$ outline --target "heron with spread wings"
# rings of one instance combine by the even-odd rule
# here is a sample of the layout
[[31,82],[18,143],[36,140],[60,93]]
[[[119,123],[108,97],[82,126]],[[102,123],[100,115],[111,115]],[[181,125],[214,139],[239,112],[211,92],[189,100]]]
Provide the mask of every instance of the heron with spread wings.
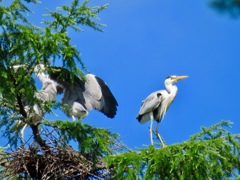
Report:
[[87,116],[89,110],[95,109],[101,112],[109,118],[113,118],[116,115],[118,103],[117,102],[111,91],[105,82],[100,78],[92,74],[86,74],[86,80],[76,76],[73,77],[73,81],[70,77],[70,71],[64,68],[60,67],[55,67],[50,67],[49,75],[50,79],[51,79],[57,82],[58,93],[63,93],[62,104],[66,106],[63,109],[65,113],[75,121],[75,117],[80,118]]
[[[80,118],[87,116],[89,110],[95,109],[101,112],[110,118],[113,118],[116,114],[118,104],[116,100],[111,91],[105,82],[100,78],[92,74],[86,74],[86,81],[79,77],[75,76],[74,77],[72,82],[70,71],[65,68],[52,66],[47,68],[42,64],[40,64],[35,67],[33,71],[42,83],[42,89],[38,91],[34,94],[35,98],[42,102],[47,102],[56,100],[56,95],[63,93],[62,103],[65,108],[63,108],[64,112],[75,121],[75,117]],[[45,115],[46,111],[36,103],[31,108],[26,102],[24,106],[25,110],[32,122],[39,123]],[[20,68],[26,68],[26,65],[16,65],[14,68],[16,72]],[[21,131],[22,140],[24,137],[24,131],[28,124],[25,124]],[[60,76],[63,74],[65,76]]]
[[146,99],[142,101],[142,104],[139,112],[137,116],[138,121],[142,124],[148,121],[149,120],[151,120],[150,129],[150,136],[151,144],[153,145],[152,129],[153,121],[156,120],[157,122],[156,130],[155,132],[162,144],[162,148],[166,146],[163,141],[159,133],[158,132],[158,128],[159,124],[163,118],[166,113],[167,110],[173,101],[176,96],[178,88],[177,87],[177,86],[173,84],[180,80],[187,78],[189,76],[178,76],[172,75],[174,76],[168,76],[165,81],[164,83],[166,88],[166,90],[161,90],[151,93]]

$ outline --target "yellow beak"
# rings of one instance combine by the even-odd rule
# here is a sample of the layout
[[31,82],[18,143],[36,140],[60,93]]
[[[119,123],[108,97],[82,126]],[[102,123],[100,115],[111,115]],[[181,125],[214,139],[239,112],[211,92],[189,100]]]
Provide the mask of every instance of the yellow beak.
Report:
[[174,79],[177,81],[187,78],[189,77],[187,76],[178,76]]

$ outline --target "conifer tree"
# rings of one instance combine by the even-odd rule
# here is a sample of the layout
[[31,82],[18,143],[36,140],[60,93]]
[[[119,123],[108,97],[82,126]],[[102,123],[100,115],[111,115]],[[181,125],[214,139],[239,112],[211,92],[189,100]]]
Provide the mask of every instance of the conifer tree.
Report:
[[[110,132],[109,130],[97,128],[77,122],[61,121],[62,120],[50,121],[46,120],[39,122],[35,122],[31,116],[32,108],[36,103],[45,113],[51,113],[53,108],[60,108],[59,102],[42,102],[34,96],[37,91],[36,85],[32,75],[35,67],[40,64],[47,66],[50,60],[54,63],[58,61],[74,75],[78,75],[83,76],[83,72],[76,67],[80,64],[85,70],[84,65],[80,57],[80,52],[75,46],[70,43],[70,38],[67,32],[72,29],[81,33],[83,25],[98,31],[102,31],[103,24],[98,23],[98,14],[107,7],[107,5],[92,7],[88,6],[89,1],[82,2],[78,0],[73,0],[70,5],[64,5],[55,11],[48,10],[48,20],[43,21],[43,27],[38,27],[28,20],[26,14],[32,11],[27,7],[31,3],[37,6],[39,2],[35,0],[12,0],[9,5],[0,7],[0,25],[1,29],[0,38],[0,75],[1,79],[0,84],[0,120],[1,136],[7,138],[11,149],[2,151],[0,165],[1,163],[1,179],[5,178],[7,179],[27,177],[34,179],[43,179],[74,178],[83,179],[104,177],[106,174],[106,166],[103,160],[103,156],[110,154],[117,135]],[[20,131],[25,123],[30,127],[32,134],[26,142],[21,141]],[[71,141],[75,142],[79,148],[73,149],[69,143]],[[15,64],[25,68],[14,69]],[[29,107],[27,112],[25,107],[26,101]]]

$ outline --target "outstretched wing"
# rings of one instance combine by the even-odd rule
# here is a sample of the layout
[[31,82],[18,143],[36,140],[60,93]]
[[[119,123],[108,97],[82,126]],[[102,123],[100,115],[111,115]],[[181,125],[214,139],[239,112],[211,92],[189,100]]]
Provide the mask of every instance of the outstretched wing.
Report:
[[107,117],[112,118],[116,115],[117,108],[118,104],[116,100],[111,91],[105,82],[100,78],[92,74],[87,74],[86,77],[85,90],[83,93],[84,96],[87,102],[87,106],[88,110],[92,109],[96,109],[105,114]]
[[[52,67],[48,68],[49,77],[54,80],[63,88],[68,88],[72,86],[78,87],[82,89],[84,92],[84,84],[85,82],[80,78],[76,76],[73,77],[73,79],[71,79],[71,74],[69,70],[65,68],[54,66],[50,66]],[[62,93],[62,89],[60,87],[56,87],[60,89],[58,89],[58,93]]]
[[70,88],[74,89],[78,91],[77,94],[78,96],[83,95],[84,100],[80,97],[75,99],[84,106],[88,110],[96,109],[105,114],[107,117],[112,118],[116,115],[117,108],[118,104],[115,98],[109,88],[103,80],[96,76],[92,74],[87,74],[86,77],[86,81],[85,81],[80,78],[76,76],[74,76],[73,80],[73,84],[72,81],[69,70],[66,69],[61,67],[51,67],[49,73],[49,77],[52,79],[57,81],[61,88],[58,88],[58,93],[62,93],[62,87],[63,89]]
[[149,113],[152,112],[160,106],[162,101],[162,91],[158,91],[151,93],[146,99],[142,101],[142,104],[139,112],[137,116],[137,118],[140,123],[144,123],[149,120],[150,120],[150,116]]

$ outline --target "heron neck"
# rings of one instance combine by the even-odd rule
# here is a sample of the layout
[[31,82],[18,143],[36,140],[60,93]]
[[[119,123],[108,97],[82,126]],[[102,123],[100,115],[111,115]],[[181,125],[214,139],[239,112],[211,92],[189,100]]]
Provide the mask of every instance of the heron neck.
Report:
[[170,84],[165,84],[167,92],[170,94],[174,93],[174,95],[177,91],[177,86]]

